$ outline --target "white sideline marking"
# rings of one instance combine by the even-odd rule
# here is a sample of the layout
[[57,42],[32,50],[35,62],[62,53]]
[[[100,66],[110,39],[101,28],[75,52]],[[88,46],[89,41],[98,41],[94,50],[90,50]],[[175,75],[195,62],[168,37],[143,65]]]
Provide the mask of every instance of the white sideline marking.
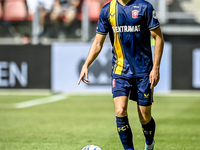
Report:
[[38,105],[43,104],[50,103],[62,100],[67,98],[69,96],[65,95],[57,95],[49,97],[48,97],[37,99],[32,100],[24,102],[14,104],[14,108],[20,109],[18,108],[24,108]]

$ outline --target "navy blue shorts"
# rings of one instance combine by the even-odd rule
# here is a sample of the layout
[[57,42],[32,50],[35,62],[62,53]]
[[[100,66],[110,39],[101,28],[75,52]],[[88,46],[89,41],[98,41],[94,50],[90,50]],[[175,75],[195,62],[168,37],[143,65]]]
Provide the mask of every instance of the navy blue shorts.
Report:
[[112,77],[112,88],[113,98],[121,96],[126,96],[131,100],[136,101],[138,105],[143,106],[148,106],[152,105],[153,99],[153,91],[154,90],[150,89],[149,76],[144,76],[146,77],[134,78],[130,78]]

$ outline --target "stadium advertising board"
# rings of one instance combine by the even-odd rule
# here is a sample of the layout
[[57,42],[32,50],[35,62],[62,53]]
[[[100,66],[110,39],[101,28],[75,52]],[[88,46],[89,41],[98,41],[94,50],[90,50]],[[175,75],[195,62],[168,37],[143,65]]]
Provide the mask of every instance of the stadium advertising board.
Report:
[[45,46],[37,45],[39,46],[28,45],[24,46],[16,45],[1,45],[0,52],[1,53],[0,58],[0,88],[14,88],[21,89],[25,88],[42,89],[40,88],[49,89],[50,87],[50,46]]
[[193,60],[193,69],[192,74],[193,72],[192,77],[192,84],[194,88],[200,88],[200,48],[196,49],[194,49],[193,52],[193,56],[192,54]]
[[52,91],[57,92],[68,92],[73,93],[97,92],[95,91],[102,92],[110,92],[110,82],[111,54],[111,48],[110,44],[105,44],[97,60],[90,66],[90,70],[89,75],[90,84],[88,85],[81,83],[79,86],[77,85],[81,68],[87,56],[91,43],[67,43],[59,44],[61,43],[56,43],[52,45],[52,81],[51,85],[52,87]]
[[199,90],[200,88],[200,48],[196,48],[190,45],[186,45],[178,46],[175,45],[173,49],[173,53],[172,64],[173,64],[172,69],[172,89],[175,90]]
[[172,86],[172,90],[200,90],[200,45],[199,41],[200,37],[198,34],[197,36],[191,35],[184,35],[180,36],[176,35],[165,35],[165,40],[170,42],[172,45],[172,82],[171,80]]
[[[52,80],[51,86],[53,92],[58,92],[81,93],[93,93],[91,92],[100,93],[111,93],[111,80],[110,76],[111,70],[111,60],[112,56],[111,51],[111,47],[110,43],[105,43],[101,52],[97,59],[93,63],[89,68],[89,76],[90,84],[88,85],[82,83],[79,85],[77,85],[81,68],[88,54],[89,48],[90,50],[91,43],[54,43],[52,46],[52,55],[51,53],[52,61],[52,70],[51,74]],[[161,65],[161,79],[158,85],[155,89],[156,92],[167,92],[171,90],[171,43],[165,43],[165,48],[163,58]]]

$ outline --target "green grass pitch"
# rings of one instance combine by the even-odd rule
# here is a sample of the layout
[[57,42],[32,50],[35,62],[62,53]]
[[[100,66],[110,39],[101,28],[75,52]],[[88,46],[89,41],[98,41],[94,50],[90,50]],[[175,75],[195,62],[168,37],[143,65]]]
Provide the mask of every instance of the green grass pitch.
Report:
[[[6,95],[0,94],[0,150],[81,150],[84,146],[92,144],[100,146],[104,150],[123,150],[123,149],[118,137],[115,121],[115,116],[113,100],[111,95],[70,95],[64,100],[18,109],[13,107],[13,104],[32,100],[45,97],[51,97],[52,95],[13,95],[8,94]],[[155,150],[200,150],[199,142],[200,142],[200,95],[187,94],[183,93],[178,95],[155,95],[154,98],[153,110],[152,112],[157,125],[156,127],[155,142],[156,140]],[[135,148],[137,150],[144,150],[144,139],[139,121],[137,116],[136,103],[131,101],[130,100],[128,108],[130,124],[132,128]]]

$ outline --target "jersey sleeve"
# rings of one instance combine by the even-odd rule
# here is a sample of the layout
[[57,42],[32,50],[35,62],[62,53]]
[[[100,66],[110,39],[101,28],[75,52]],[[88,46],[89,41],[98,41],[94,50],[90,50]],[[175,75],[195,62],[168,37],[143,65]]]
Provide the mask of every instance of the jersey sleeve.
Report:
[[160,24],[156,15],[156,11],[155,10],[151,4],[149,4],[147,8],[147,17],[146,15],[147,19],[147,25],[149,29],[149,30],[153,30],[159,27],[160,25]]
[[100,14],[97,27],[96,32],[96,33],[100,34],[105,35],[108,33],[109,29],[108,25],[109,27],[109,25],[107,17],[107,12],[108,14],[107,9],[107,5],[103,7]]

